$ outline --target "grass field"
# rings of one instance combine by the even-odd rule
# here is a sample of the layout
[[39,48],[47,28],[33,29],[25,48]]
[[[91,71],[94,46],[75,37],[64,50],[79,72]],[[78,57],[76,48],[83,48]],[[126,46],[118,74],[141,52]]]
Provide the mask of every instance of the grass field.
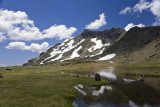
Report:
[[140,63],[139,63],[127,65],[127,67],[160,67],[160,63],[148,63],[142,62]]
[[62,74],[59,72],[64,71],[69,71],[71,72],[80,69],[83,73],[83,69],[88,69],[95,68],[103,66],[105,66],[105,64],[101,64],[99,65],[94,63],[84,64],[80,63],[82,64],[74,64],[76,65],[71,64],[57,65],[37,66],[23,67],[19,66],[13,67],[12,66],[13,70],[7,71],[5,67],[1,67],[0,69],[0,73],[2,73],[3,78],[0,78],[0,107],[72,107],[72,103],[75,99],[78,94],[77,90],[73,88],[73,86],[79,84],[83,84],[95,86],[101,85],[108,84],[108,81],[106,79],[102,79],[102,81],[96,82],[93,78],[87,77],[89,78],[83,77],[77,77],[66,74]]
[[[50,64],[43,66],[20,66],[10,67],[14,69],[12,70],[6,70],[6,67],[1,67],[0,69],[0,73],[2,73],[3,78],[0,78],[0,107],[53,107],[72,107],[72,103],[75,99],[79,92],[75,89],[74,90],[73,86],[79,84],[84,84],[93,86],[104,85],[109,83],[109,81],[105,79],[101,79],[103,80],[98,82],[93,79],[95,78],[85,77],[78,77],[72,76],[68,74],[63,74],[60,72],[73,72],[75,71],[84,72],[93,69],[97,69],[103,67],[107,67],[108,65],[104,62],[100,63],[94,62],[93,63],[89,62],[73,62],[75,63],[69,62],[71,63],[55,64]],[[141,63],[142,64],[129,65],[126,67],[160,67],[159,64],[148,65]],[[145,73],[146,72],[142,73],[148,76],[160,76],[160,74],[152,73],[148,74],[150,73],[145,74]],[[141,75],[138,73],[124,73],[124,75]]]

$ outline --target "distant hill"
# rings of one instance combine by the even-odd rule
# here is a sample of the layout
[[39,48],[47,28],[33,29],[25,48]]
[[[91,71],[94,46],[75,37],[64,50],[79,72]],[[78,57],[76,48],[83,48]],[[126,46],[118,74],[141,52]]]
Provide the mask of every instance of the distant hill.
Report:
[[127,32],[125,30],[118,28],[113,28],[108,30],[100,31],[90,31],[86,29],[79,35],[69,40],[65,40],[64,42],[60,43],[57,44],[49,49],[45,52],[41,53],[39,57],[29,60],[28,62],[24,64],[25,66],[34,65],[41,65],[52,62],[60,62],[80,60],[89,61],[105,61],[109,63],[126,64],[130,64],[134,63],[143,62],[151,63],[160,62],[160,27],[147,27],[141,28],[135,27],[133,28]]

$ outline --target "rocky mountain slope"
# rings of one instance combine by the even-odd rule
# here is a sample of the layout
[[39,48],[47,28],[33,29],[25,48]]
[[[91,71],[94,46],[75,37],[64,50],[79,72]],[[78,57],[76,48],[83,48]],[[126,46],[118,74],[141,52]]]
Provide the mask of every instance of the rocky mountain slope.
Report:
[[113,52],[117,54],[118,55],[114,58],[115,62],[125,64],[130,64],[142,62],[147,63],[159,63],[160,61],[160,27],[146,27],[142,28],[134,27],[123,36],[119,41],[114,44],[107,50],[103,53],[109,54],[107,53],[113,53]]
[[110,63],[126,64],[142,62],[146,62],[151,63],[160,62],[160,27],[149,27],[141,28],[135,27],[130,30],[126,33],[123,29],[117,28],[113,28],[108,30],[100,31],[92,31],[84,30],[81,34],[76,37],[69,40],[65,40],[64,42],[57,44],[49,49],[45,52],[41,53],[39,57],[29,60],[28,63],[24,64],[25,65],[40,65],[52,62],[61,62],[73,60],[102,61],[106,61]]
[[[109,30],[99,31],[94,31],[84,30],[81,34],[76,37],[69,40],[65,40],[64,42],[57,44],[49,49],[45,52],[41,53],[39,57],[29,60],[28,63],[24,64],[25,65],[39,65],[51,62],[61,62],[71,60],[94,60],[100,58],[100,57],[103,53],[103,51],[108,49],[108,48],[122,37],[125,33],[126,32],[122,29],[118,28],[113,28]],[[112,57],[115,56],[113,53]]]

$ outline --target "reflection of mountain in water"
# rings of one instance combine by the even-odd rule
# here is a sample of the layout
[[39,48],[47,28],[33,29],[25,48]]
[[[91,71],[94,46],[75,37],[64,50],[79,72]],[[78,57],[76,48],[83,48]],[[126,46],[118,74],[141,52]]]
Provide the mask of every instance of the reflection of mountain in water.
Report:
[[[95,102],[88,105],[81,99],[78,98],[71,104],[75,107],[114,107],[117,105],[113,104],[109,104],[105,102]],[[121,106],[126,107],[138,107],[140,106],[136,104],[132,101],[129,101],[129,102],[125,104],[119,105],[119,107]],[[141,107],[152,107],[149,105],[145,104]],[[155,106],[153,107],[157,107],[159,106]]]
[[[85,86],[85,84],[83,88],[80,89],[83,90],[85,93],[86,91],[86,96],[79,94],[78,98],[73,102],[73,105],[77,105],[79,106],[74,106],[77,107],[83,107],[88,106],[97,107],[116,106],[123,106],[130,107],[135,106],[133,107],[142,106],[146,106],[148,105],[158,107],[160,106],[160,92],[159,88],[157,89],[153,88],[151,84],[155,82],[153,80],[156,78],[145,78],[146,81],[145,82],[137,81],[130,83],[124,83],[120,80],[125,77],[123,76],[122,76],[119,70],[117,68],[118,71],[114,71],[115,69],[113,68],[108,68],[105,70],[99,70],[103,72],[108,72],[112,73],[116,75],[117,73],[118,72],[117,79],[117,81],[113,81],[109,84],[104,86],[97,87]],[[82,106],[78,105],[79,103],[79,102],[84,105]],[[132,77],[126,77],[128,78],[132,78]],[[157,80],[160,80],[160,79],[157,78]],[[106,89],[109,87],[109,90]],[[148,81],[150,81],[150,85],[149,83]]]
[[[74,103],[82,102],[83,100],[85,106],[90,104],[92,105],[95,101],[95,104],[102,105],[103,105],[105,106],[96,106],[97,107],[105,107],[106,104],[107,105],[121,106],[124,105],[129,106],[130,104],[141,105],[160,105],[160,99],[159,101],[160,95],[160,93],[152,88],[148,86],[143,83],[137,82],[129,84],[126,84],[113,82],[113,83],[110,84],[112,88],[109,90],[104,89],[102,92],[102,87],[92,87],[86,86],[81,90],[83,90],[88,94],[85,96],[80,94],[78,98]],[[94,93],[96,89],[98,94],[98,91],[100,94],[96,95],[98,96],[93,95],[93,91]],[[83,106],[75,106],[78,107],[85,107]],[[99,92],[101,91],[102,93]],[[103,103],[100,102],[102,101]]]
[[103,77],[110,80],[116,80],[117,78],[116,74],[114,72],[115,68],[113,67],[108,67],[110,68],[106,69],[98,71],[98,72],[101,76],[102,77]]

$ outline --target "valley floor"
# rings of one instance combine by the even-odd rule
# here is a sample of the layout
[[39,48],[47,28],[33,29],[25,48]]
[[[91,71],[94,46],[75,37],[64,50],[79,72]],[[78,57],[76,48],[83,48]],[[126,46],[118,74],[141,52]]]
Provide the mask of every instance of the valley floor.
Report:
[[71,64],[61,65],[33,66],[28,66],[30,67],[20,66],[13,67],[12,66],[13,70],[6,70],[6,67],[2,67],[0,68],[0,72],[4,78],[0,78],[0,106],[3,107],[55,107],[68,107],[72,106],[72,103],[75,99],[79,92],[75,89],[74,90],[73,86],[79,84],[84,84],[94,86],[108,84],[109,81],[105,79],[102,79],[102,81],[95,82],[94,78],[88,77],[89,78],[83,77],[78,77],[72,76],[68,74],[62,74],[61,72],[69,71],[73,71],[79,69],[87,69],[101,67],[105,65],[99,65],[94,63],[90,63],[88,64],[78,64],[73,65]]
[[[84,84],[92,86],[97,86],[104,85],[109,83],[109,81],[105,79],[103,79],[100,81],[95,81],[93,77],[75,77],[74,75],[70,75],[62,72],[73,72],[79,70],[82,72],[86,70],[94,69],[98,69],[98,68],[110,66],[111,65],[108,65],[104,62],[98,62],[100,63],[95,62],[91,63],[92,62],[72,62],[68,63],[58,64],[53,64],[42,66],[16,66],[11,68],[14,70],[6,70],[7,67],[2,67],[0,68],[0,72],[4,78],[0,78],[0,106],[5,107],[30,107],[28,106],[35,107],[68,107],[72,106],[72,103],[75,99],[79,92],[75,89],[74,90],[73,86],[79,84]],[[137,65],[129,65],[125,67],[137,67]],[[160,76],[160,74],[155,74],[159,76]],[[158,67],[160,66],[157,63]]]

